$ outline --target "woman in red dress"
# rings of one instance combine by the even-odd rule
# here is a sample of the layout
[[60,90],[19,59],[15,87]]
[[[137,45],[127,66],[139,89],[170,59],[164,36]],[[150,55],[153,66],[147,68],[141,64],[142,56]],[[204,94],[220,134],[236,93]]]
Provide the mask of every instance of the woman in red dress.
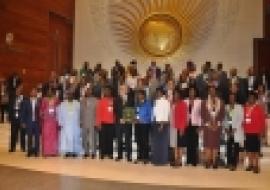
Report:
[[245,119],[244,121],[245,143],[245,147],[247,154],[249,162],[249,165],[246,170],[249,171],[253,171],[254,173],[258,173],[260,172],[259,163],[259,157],[261,141],[261,135],[263,134],[265,126],[265,115],[262,107],[257,103],[256,102],[256,98],[257,98],[255,93],[250,93],[249,96],[248,101],[244,109],[244,115]]
[[174,99],[175,99],[173,116],[174,122],[174,126],[172,126],[176,129],[175,138],[174,136],[175,141],[174,156],[175,163],[172,165],[176,167],[182,166],[182,159],[183,149],[184,149],[186,145],[185,140],[185,136],[187,125],[188,124],[187,119],[188,110],[187,105],[183,99],[182,100],[183,93],[184,92],[177,89],[174,93]]
[[44,157],[51,156],[57,156],[58,154],[58,124],[56,116],[56,109],[59,103],[58,99],[54,94],[52,90],[50,89],[47,94],[47,96],[43,98],[41,103],[40,112],[42,131],[42,154]]

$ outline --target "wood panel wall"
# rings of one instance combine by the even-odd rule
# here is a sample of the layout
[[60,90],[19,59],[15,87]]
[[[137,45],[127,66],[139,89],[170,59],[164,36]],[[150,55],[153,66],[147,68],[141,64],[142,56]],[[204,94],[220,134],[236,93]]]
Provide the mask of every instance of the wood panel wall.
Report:
[[[0,77],[6,77],[15,72],[19,74],[23,79],[25,92],[27,92],[38,83],[48,80],[49,75],[53,69],[60,73],[66,68],[70,69],[72,65],[73,29],[74,22],[75,0],[40,0],[36,1],[32,0],[0,0]],[[12,32],[14,35],[14,48],[11,50],[5,47],[5,37],[7,32]],[[55,46],[61,46],[60,51],[57,55],[58,57],[57,68],[54,61],[55,54]],[[54,34],[57,32],[61,37],[56,44]]]
[[254,64],[255,70],[257,74],[262,74],[266,73],[270,74],[270,0],[264,0],[263,5],[263,13],[264,23],[263,28],[264,26],[263,32],[264,30],[264,38],[258,39],[254,39]]
[[264,37],[266,38],[270,38],[270,0],[264,0]]

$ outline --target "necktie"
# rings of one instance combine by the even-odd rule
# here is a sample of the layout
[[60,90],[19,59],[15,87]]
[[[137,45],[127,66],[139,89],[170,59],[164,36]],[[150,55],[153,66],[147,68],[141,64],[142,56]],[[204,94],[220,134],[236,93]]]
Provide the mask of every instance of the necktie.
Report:
[[190,115],[189,120],[189,124],[191,127],[192,123],[192,116],[191,118],[192,113],[193,101],[194,100],[190,101],[189,108],[189,117]]
[[35,106],[35,101],[33,98],[32,103],[32,121],[35,121],[36,118],[35,113],[35,108],[36,104]]

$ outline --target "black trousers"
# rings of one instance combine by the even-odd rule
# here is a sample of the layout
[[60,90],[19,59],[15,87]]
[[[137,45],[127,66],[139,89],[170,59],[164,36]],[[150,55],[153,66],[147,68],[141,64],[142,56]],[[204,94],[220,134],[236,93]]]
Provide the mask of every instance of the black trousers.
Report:
[[198,133],[197,131],[198,127],[196,126],[188,126],[187,130],[186,128],[186,133],[187,157],[187,164],[197,165],[198,163],[198,153],[199,155],[198,146]]
[[6,104],[1,104],[0,108],[1,110],[1,121],[3,124],[4,120],[4,114],[7,113],[8,113],[8,105]]
[[103,158],[105,157],[103,156],[107,156],[111,158],[113,157],[113,141],[115,130],[114,124],[102,124],[99,137],[99,143],[100,157]]
[[137,147],[137,159],[140,160],[149,160],[149,135],[151,124],[136,124],[135,127],[136,131]]
[[227,141],[227,164],[228,166],[232,166],[236,167],[238,163],[240,149],[239,147],[239,143],[235,143],[233,137],[229,137],[229,139]]
[[[123,158],[123,151],[125,148],[125,150],[127,154],[127,159],[130,160],[132,159],[132,124],[118,124],[116,128],[116,133],[118,144],[118,158],[121,159]],[[123,136],[125,140],[123,143]]]
[[[40,151],[40,131],[39,127],[38,122],[30,122],[32,123],[27,126],[28,145],[28,155],[32,155],[33,154],[38,155]],[[34,144],[33,142],[34,139]]]
[[21,124],[19,120],[13,120],[11,123],[11,134],[10,138],[11,136],[10,143],[10,149],[11,151],[15,151],[16,149],[16,145],[18,141],[19,134],[20,132],[20,147],[22,151],[25,151],[25,141],[26,131],[25,129],[21,127]]

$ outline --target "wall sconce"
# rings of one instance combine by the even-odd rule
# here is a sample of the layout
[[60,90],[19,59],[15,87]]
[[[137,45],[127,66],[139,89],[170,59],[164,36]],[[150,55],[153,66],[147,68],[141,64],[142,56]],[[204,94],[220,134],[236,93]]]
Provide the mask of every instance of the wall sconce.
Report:
[[3,44],[0,44],[0,51],[9,52],[13,52],[22,53],[23,51],[24,50],[19,47],[16,46],[18,45],[14,43],[14,33],[10,32],[7,32],[6,35],[5,40]]
[[10,32],[6,33],[6,45],[10,46],[13,45],[14,39],[14,34]]

